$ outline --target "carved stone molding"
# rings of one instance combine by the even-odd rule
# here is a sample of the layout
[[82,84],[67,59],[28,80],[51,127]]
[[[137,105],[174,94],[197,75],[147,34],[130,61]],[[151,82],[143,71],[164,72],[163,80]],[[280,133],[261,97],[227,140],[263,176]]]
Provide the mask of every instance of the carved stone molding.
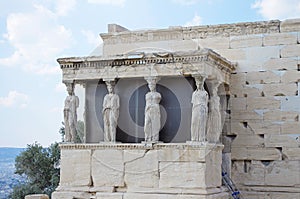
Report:
[[147,149],[160,149],[164,148],[179,149],[191,149],[193,148],[198,149],[202,148],[206,150],[216,149],[221,150],[223,149],[224,145],[220,144],[203,143],[201,144],[178,143],[155,143],[151,144],[141,143],[110,143],[90,144],[79,144],[63,143],[59,145],[60,148],[65,150],[84,149],[90,150],[103,149],[115,149],[126,150]]
[[229,83],[229,77],[232,71],[234,71],[236,66],[215,52],[209,49],[202,49],[197,51],[166,53],[148,53],[126,54],[118,56],[106,57],[81,57],[61,58],[56,61],[58,61],[63,72],[63,82],[72,81],[78,81],[106,79],[125,78],[134,78],[138,77],[142,78],[148,76],[186,76],[198,74],[204,75],[208,77],[217,76],[223,82]]
[[100,34],[103,40],[105,45],[110,45],[124,43],[129,43],[151,41],[177,40],[197,39],[201,38],[202,39],[212,37],[216,37],[220,36],[225,37],[233,36],[254,34],[275,33],[280,33],[280,20],[271,20],[273,21],[250,22],[230,24],[210,25],[199,26],[189,27],[171,27],[167,29],[154,30],[142,31],[130,31],[117,33],[104,33]]

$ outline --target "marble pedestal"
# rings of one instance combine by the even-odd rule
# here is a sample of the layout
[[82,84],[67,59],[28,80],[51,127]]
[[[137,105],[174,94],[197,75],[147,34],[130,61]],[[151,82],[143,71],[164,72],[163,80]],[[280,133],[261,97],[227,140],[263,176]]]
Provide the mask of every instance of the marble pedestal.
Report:
[[188,199],[223,199],[228,198],[228,194],[221,185],[221,173],[222,151],[223,145],[208,144],[200,145],[184,143],[159,143],[151,145],[139,144],[123,144],[117,143],[115,144],[61,144],[61,169],[60,184],[56,191],[51,195],[53,199],[93,198],[100,199],[158,199],[169,199],[173,198]]

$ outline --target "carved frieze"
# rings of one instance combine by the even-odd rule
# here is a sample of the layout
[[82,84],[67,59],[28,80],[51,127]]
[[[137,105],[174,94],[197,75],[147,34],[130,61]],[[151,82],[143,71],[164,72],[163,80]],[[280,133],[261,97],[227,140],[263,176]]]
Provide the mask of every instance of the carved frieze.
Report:
[[218,76],[220,80],[229,83],[229,74],[235,69],[235,65],[210,49],[203,49],[196,51],[181,52],[165,53],[167,52],[159,53],[145,53],[127,54],[109,57],[85,57],[63,58],[57,59],[63,72],[63,81],[80,80],[91,80],[107,78],[130,78],[150,76],[187,76],[197,74],[204,74],[209,77]]

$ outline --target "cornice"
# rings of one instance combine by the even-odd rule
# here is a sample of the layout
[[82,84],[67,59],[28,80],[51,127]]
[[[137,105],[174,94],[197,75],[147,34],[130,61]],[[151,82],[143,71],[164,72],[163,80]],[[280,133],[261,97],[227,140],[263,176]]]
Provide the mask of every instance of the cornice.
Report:
[[249,22],[228,24],[210,25],[197,26],[187,27],[183,27],[179,26],[167,28],[168,29],[146,30],[128,31],[122,32],[104,33],[100,34],[101,37],[105,44],[111,45],[109,44],[129,43],[138,42],[153,41],[176,40],[201,39],[213,37],[224,37],[244,35],[255,34],[278,33],[280,32],[280,20],[273,20],[269,21]]
[[199,63],[204,62],[208,63],[212,65],[216,65],[219,69],[227,73],[230,73],[235,70],[235,65],[215,52],[209,49],[202,49],[197,51],[177,52],[146,53],[140,53],[119,55],[110,57],[92,56],[94,57],[78,57],[60,58],[57,60],[62,70],[77,70],[89,68],[90,69],[99,69],[107,67],[111,67],[111,68],[123,66],[127,66],[136,67],[148,65],[159,64],[195,64]]

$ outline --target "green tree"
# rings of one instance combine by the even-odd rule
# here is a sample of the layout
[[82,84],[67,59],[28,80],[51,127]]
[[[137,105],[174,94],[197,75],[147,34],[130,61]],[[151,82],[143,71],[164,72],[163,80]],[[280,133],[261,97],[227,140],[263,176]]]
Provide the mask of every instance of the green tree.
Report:
[[59,148],[58,143],[53,143],[49,148],[43,148],[39,143],[35,143],[31,145],[28,145],[26,150],[21,153],[16,157],[15,164],[16,171],[14,172],[17,174],[26,176],[27,180],[25,184],[17,185],[19,186],[14,187],[13,191],[10,195],[10,198],[17,199],[24,199],[25,196],[29,194],[38,194],[42,193],[50,195],[55,189],[58,185],[59,181],[59,168],[60,152]]
[[78,120],[76,128],[77,131],[76,140],[77,143],[83,143],[84,141],[84,122],[80,120]]
[[[76,129],[76,133],[78,134],[76,134],[75,143],[83,143],[84,141],[84,122],[80,120],[77,121]],[[61,134],[62,138],[63,142],[64,141],[65,131],[65,125],[63,121],[62,124],[63,126],[60,128],[59,133]]]

